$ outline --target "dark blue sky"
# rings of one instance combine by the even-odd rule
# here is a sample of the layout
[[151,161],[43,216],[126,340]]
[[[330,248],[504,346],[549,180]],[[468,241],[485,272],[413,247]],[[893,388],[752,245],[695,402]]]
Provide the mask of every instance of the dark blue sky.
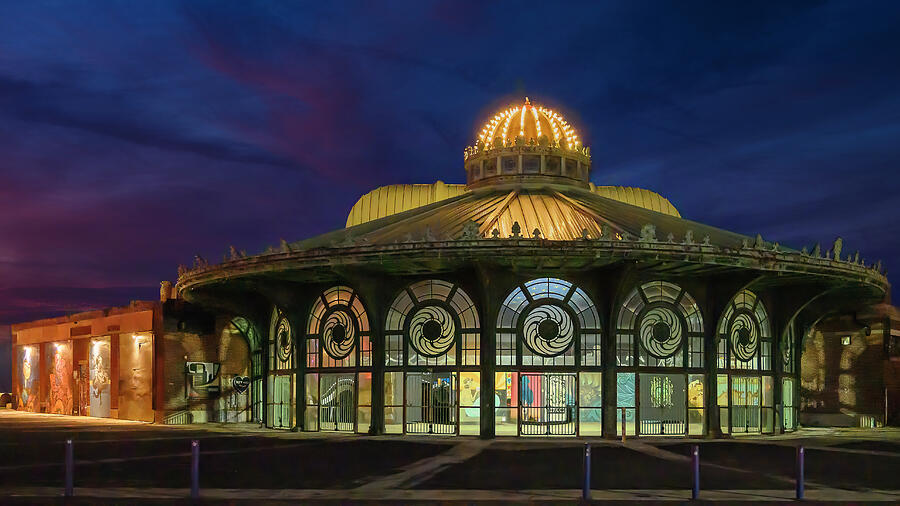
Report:
[[[178,263],[189,264],[195,252],[217,260],[231,244],[254,253],[282,239],[295,240],[342,226],[355,199],[376,186],[395,183],[463,182],[462,151],[488,114],[525,95],[562,111],[592,149],[594,183],[641,186],[668,196],[685,217],[796,247],[845,237],[845,249],[900,270],[900,225],[897,220],[900,151],[900,2],[590,2],[557,5],[551,2],[361,2],[352,4],[194,0],[190,2],[3,2],[0,6],[0,329],[4,324],[157,296],[160,279],[174,280]],[[8,374],[1,374],[0,391],[8,384]]]

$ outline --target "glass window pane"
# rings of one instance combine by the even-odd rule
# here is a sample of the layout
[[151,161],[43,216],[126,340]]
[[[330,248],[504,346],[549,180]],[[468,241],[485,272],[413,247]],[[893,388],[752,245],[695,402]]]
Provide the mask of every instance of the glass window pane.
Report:
[[318,431],[318,406],[307,406],[305,411],[304,430],[309,431]]
[[385,372],[384,388],[385,406],[403,406],[403,372]]
[[636,407],[635,388],[635,373],[617,373],[617,407]]
[[704,375],[689,375],[688,394],[688,408],[704,408],[704,382],[705,378]]
[[371,395],[372,377],[372,373],[359,373],[358,392],[358,404],[361,406],[367,406],[371,405]]
[[307,405],[319,405],[319,385],[318,374],[305,374],[306,402]]
[[516,436],[518,433],[517,412],[517,408],[497,408],[495,411],[495,434],[499,436]]
[[357,410],[357,433],[368,433],[370,428],[371,422],[371,407],[359,407]]
[[728,376],[721,374],[717,376],[717,405],[727,407],[729,403],[728,400]]
[[515,408],[518,406],[517,389],[518,381],[517,373],[511,372],[499,372],[495,374],[495,406],[498,408]]
[[584,436],[602,436],[602,410],[598,408],[591,408],[587,409],[580,409],[579,430],[579,435]]
[[581,372],[579,375],[579,407],[602,407],[602,400],[601,396],[602,388],[602,373],[598,372]]
[[476,407],[480,406],[480,372],[460,372],[460,393],[459,391],[460,406],[471,407]]
[[763,406],[772,407],[774,402],[773,391],[774,390],[773,383],[773,378],[770,376],[763,376],[762,403]]
[[459,431],[460,435],[480,435],[480,407],[460,407],[460,422]]
[[403,408],[399,406],[387,406],[384,408],[385,418],[385,432],[388,434],[401,434],[403,431]]

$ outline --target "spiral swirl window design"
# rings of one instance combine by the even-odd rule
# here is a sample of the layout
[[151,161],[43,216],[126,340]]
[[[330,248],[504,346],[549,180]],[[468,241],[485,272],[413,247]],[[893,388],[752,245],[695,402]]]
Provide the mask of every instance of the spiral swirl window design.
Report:
[[563,353],[571,347],[574,340],[575,330],[572,318],[564,308],[555,304],[549,304],[536,307],[526,314],[523,321],[523,342],[533,353],[546,357],[554,357]]
[[455,340],[455,325],[452,317],[448,311],[439,306],[427,306],[420,309],[411,317],[409,331],[410,345],[422,356],[434,358],[446,353],[452,346]]
[[446,281],[431,279],[413,283],[402,290],[395,298],[388,311],[385,327],[385,366],[412,365],[437,366],[454,365],[478,365],[480,344],[480,325],[476,308],[468,294],[460,287]]
[[681,318],[671,308],[664,306],[650,308],[641,318],[639,325],[639,332],[641,343],[648,354],[658,359],[664,359],[673,355],[682,347],[683,333]]
[[275,331],[276,352],[279,360],[283,362],[289,361],[291,357],[293,349],[293,338],[290,324],[287,318],[283,315],[281,315],[277,323]]
[[359,365],[366,366],[371,364],[371,354],[370,331],[367,315],[361,300],[351,287],[343,286],[336,286],[326,290],[317,298],[310,312],[307,330],[307,367],[349,367]]
[[746,362],[750,360],[756,355],[759,345],[759,333],[753,317],[748,313],[742,313],[735,316],[731,323],[729,332],[732,351],[735,357],[739,360]]
[[772,340],[768,316],[763,303],[757,295],[748,290],[741,290],[729,303],[721,317],[718,330],[719,347],[718,352],[718,363],[721,368],[745,370],[771,370],[772,350]]
[[584,291],[567,281],[556,278],[537,278],[518,286],[509,293],[501,306],[497,320],[496,349],[496,365],[548,366],[577,366],[598,367],[602,365],[602,354],[600,349],[602,325],[596,307]]
[[345,310],[336,310],[328,315],[322,324],[321,337],[324,351],[335,360],[341,360],[345,358],[353,351],[356,331],[354,318]]
[[678,285],[664,281],[652,281],[634,288],[624,299],[617,318],[616,355],[618,366],[677,367],[703,367],[703,322],[699,307],[693,297]]

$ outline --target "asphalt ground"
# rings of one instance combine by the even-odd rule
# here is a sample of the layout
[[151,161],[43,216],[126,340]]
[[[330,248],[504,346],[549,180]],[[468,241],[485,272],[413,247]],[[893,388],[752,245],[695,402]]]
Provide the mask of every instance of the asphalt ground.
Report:
[[[3,491],[59,487],[63,484],[65,440],[74,440],[76,488],[186,490],[190,483],[190,441],[200,441],[200,489],[268,489],[288,495],[304,488],[353,492],[357,487],[415,492],[472,490],[473,503],[480,491],[548,491],[547,504],[572,502],[552,500],[551,491],[581,489],[583,440],[499,438],[489,442],[471,438],[439,438],[295,433],[243,427],[209,425],[177,427],[49,415],[31,415],[0,410],[0,498],[2,504],[30,504],[37,498],[12,497]],[[900,430],[846,432],[804,431],[790,436],[717,440],[630,440],[623,445],[620,441],[588,440],[592,445],[591,486],[594,490],[633,490],[639,499],[642,491],[687,491],[691,485],[690,448],[697,443],[701,461],[700,482],[702,490],[783,491],[786,497],[794,487],[796,445],[805,444],[807,489],[839,489],[862,492],[900,490]],[[73,500],[70,504],[156,504],[161,500],[134,498],[124,501],[90,498]],[[266,500],[215,500],[209,504],[266,504]],[[324,495],[315,502],[347,503]],[[54,502],[58,499],[46,497],[39,502]],[[403,503],[416,503],[412,495]]]

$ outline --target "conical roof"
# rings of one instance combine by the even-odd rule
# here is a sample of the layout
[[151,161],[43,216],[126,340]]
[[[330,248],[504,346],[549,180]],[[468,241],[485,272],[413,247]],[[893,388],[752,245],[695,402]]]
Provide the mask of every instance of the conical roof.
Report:
[[706,240],[720,247],[739,248],[753,238],[675,216],[632,205],[599,195],[589,190],[567,185],[509,185],[477,189],[424,206],[294,243],[291,248],[303,249],[332,246],[346,243],[387,244],[416,240],[439,240],[460,238],[467,223],[474,222],[478,227],[478,235],[484,238],[507,238],[516,236],[516,224],[520,235],[532,238],[537,231],[543,239],[564,241],[582,238],[612,240],[625,240],[653,236],[657,241],[693,242],[700,243]]

